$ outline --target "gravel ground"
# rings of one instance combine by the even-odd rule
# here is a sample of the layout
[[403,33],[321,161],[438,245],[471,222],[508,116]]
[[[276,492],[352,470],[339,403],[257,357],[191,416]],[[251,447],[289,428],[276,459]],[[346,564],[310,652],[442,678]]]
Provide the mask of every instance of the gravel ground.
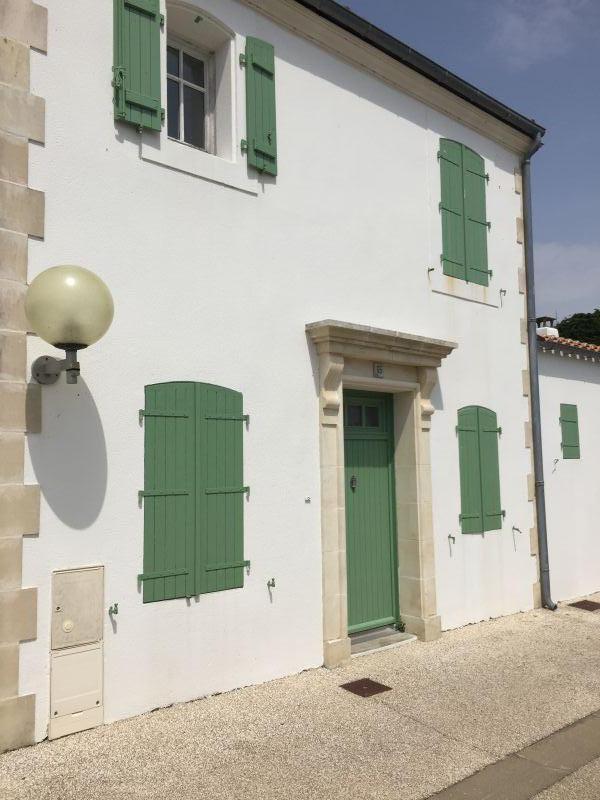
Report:
[[[561,606],[556,613],[539,610],[473,625],[445,633],[437,643],[414,643],[354,660],[348,667],[332,671],[317,669],[273,682],[183,704],[0,756],[0,799],[5,800],[112,800],[118,798],[214,800],[348,799],[405,800],[422,798],[600,708],[600,615]],[[338,688],[346,681],[365,676],[389,685],[392,690],[365,700]],[[583,799],[587,794],[551,794],[587,770],[587,766],[541,796],[545,800],[575,797]],[[589,766],[592,775],[599,782],[600,772]]]
[[598,800],[600,796],[600,759],[592,762],[543,792],[537,795],[535,800]]

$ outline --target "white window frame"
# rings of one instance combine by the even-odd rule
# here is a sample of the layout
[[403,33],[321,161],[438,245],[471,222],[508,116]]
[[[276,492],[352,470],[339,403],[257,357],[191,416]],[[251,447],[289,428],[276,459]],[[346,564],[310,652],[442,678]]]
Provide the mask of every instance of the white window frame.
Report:
[[[213,75],[214,69],[214,59],[212,53],[177,37],[167,36],[167,47],[173,47],[179,51],[179,76],[171,75],[165,66],[168,93],[168,80],[176,81],[179,85],[179,138],[168,136],[170,140],[194,149],[204,151],[208,153],[215,153],[214,79]],[[199,147],[184,140],[185,131],[184,108],[184,86],[188,86],[194,90],[203,92],[205,99],[204,132],[205,148]],[[201,61],[205,64],[204,88],[183,78],[183,52]],[[168,65],[168,50],[166,62]]]

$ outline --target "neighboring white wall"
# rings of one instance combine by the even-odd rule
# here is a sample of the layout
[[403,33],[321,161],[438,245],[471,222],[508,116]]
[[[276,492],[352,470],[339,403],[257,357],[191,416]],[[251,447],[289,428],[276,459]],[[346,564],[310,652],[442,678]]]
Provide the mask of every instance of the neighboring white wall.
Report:
[[[105,604],[120,603],[115,628],[105,616],[105,706],[107,722],[158,706],[276,677],[322,663],[322,641],[318,425],[316,361],[305,335],[304,324],[327,317],[457,341],[460,345],[442,366],[432,425],[433,490],[439,610],[445,628],[531,607],[535,575],[528,534],[533,519],[524,478],[530,467],[523,434],[528,411],[520,377],[527,360],[519,335],[524,296],[518,294],[517,271],[523,259],[515,238],[515,218],[521,213],[513,175],[519,157],[272,23],[234,0],[206,0],[202,6],[235,32],[236,163],[225,165],[246,192],[142,160],[136,130],[114,124],[112,113],[112,13],[107,4],[49,1],[49,56],[32,57],[32,91],[47,98],[46,147],[31,146],[30,184],[46,192],[46,237],[30,243],[30,277],[53,264],[80,263],[95,270],[109,284],[115,300],[115,322],[104,340],[81,356],[81,384],[43,388],[43,434],[29,437],[29,475],[42,489],[41,534],[25,543],[23,583],[39,586],[38,639],[22,646],[21,691],[37,693],[37,738],[45,736],[48,713],[50,574],[55,569],[99,563],[106,567]],[[245,479],[252,489],[245,516],[245,551],[253,566],[243,589],[203,596],[197,600],[142,604],[135,577],[142,567],[142,513],[137,504],[137,490],[143,486],[143,430],[137,422],[145,384],[175,379],[214,382],[240,390],[252,422],[245,438]],[[484,156],[488,173],[489,262],[494,274],[486,305],[431,291],[427,268],[440,265],[441,239],[438,137],[457,138]],[[504,432],[500,440],[502,498],[507,514],[503,532],[461,537],[456,413],[461,406],[476,403],[494,408]],[[237,63],[247,34],[275,44],[279,175],[275,181],[248,173],[238,147],[245,125],[243,72]],[[32,337],[30,359],[50,349]],[[276,577],[272,602],[265,583]]]
[[[557,353],[539,353],[539,364],[542,426],[551,591],[554,601],[568,600],[600,590],[600,528],[596,504],[599,488],[600,420],[600,364]],[[581,459],[563,459],[561,451],[561,430],[559,420],[561,403],[575,404],[578,410]]]

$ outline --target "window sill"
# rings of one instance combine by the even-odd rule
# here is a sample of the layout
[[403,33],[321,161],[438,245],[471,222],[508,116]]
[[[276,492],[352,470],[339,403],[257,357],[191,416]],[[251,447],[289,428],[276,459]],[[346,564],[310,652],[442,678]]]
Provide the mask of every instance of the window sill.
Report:
[[141,136],[140,156],[142,160],[200,178],[207,181],[229,187],[254,195],[258,195],[258,189],[257,182],[249,179],[246,172],[246,161],[232,162],[181,142],[169,139],[166,135],[154,136],[149,133],[143,132]]
[[433,292],[450,296],[485,305],[496,308],[501,307],[501,299],[500,290],[492,286],[483,286],[466,282],[448,275],[443,274],[442,268],[438,267],[428,272],[429,285]]

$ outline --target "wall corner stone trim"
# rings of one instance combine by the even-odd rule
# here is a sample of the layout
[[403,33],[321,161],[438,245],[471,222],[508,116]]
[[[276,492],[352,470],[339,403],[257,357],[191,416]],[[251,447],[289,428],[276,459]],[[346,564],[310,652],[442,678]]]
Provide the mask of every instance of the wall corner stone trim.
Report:
[[39,533],[40,491],[38,486],[24,484],[24,433],[41,430],[41,394],[39,386],[26,382],[27,326],[24,310],[24,300],[27,284],[28,236],[44,237],[44,193],[29,187],[29,141],[45,142],[45,100],[30,93],[30,47],[45,52],[47,45],[47,9],[29,0],[0,0],[0,752],[32,744],[35,738],[35,695],[19,695],[19,642],[37,638],[37,588],[22,588],[22,536]]
[[514,171],[515,187],[515,193],[521,196],[522,192],[522,174],[516,167]]

